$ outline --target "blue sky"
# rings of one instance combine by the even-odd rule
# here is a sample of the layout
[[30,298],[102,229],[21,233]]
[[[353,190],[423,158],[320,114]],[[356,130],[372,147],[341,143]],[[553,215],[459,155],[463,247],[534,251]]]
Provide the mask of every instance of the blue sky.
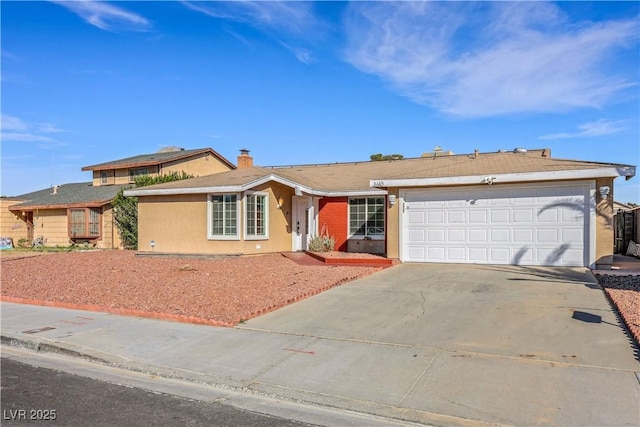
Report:
[[[2,95],[2,196],[15,195],[67,182],[89,181],[90,174],[79,170],[84,166],[157,150],[170,144],[187,148],[211,147],[235,163],[239,148],[249,148],[257,165],[272,165],[367,160],[372,153],[399,153],[413,158],[438,146],[459,154],[517,148],[551,148],[554,157],[640,165],[640,4],[636,2],[241,2],[1,2]],[[628,181],[616,179],[615,197],[617,201],[640,203],[640,176]]]

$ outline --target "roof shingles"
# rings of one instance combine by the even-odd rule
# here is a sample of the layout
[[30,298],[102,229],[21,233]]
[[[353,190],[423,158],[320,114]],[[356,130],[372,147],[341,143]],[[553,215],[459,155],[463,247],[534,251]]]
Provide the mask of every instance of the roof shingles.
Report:
[[626,166],[622,165],[559,159],[541,156],[541,151],[530,152],[526,154],[506,153],[481,153],[477,156],[473,155],[461,155],[413,158],[398,160],[291,166],[263,167],[256,166],[192,179],[146,187],[154,190],[171,189],[195,189],[207,187],[218,187],[246,185],[270,175],[275,175],[316,190],[332,192],[349,191],[371,191],[370,180],[438,178],[466,176],[540,172],[567,171]]
[[170,162],[190,157],[209,152],[231,168],[235,168],[235,165],[210,148],[201,148],[197,149],[172,151],[138,155],[130,157],[102,163],[83,167],[82,171],[116,169],[157,165],[163,163]]
[[23,203],[12,205],[10,210],[24,210],[52,208],[65,208],[73,206],[101,206],[110,202],[115,196],[121,188],[129,187],[132,185],[93,186],[91,182],[86,182],[82,183],[72,183],[60,185],[55,193],[53,188],[49,188],[17,196],[14,199],[25,200]]

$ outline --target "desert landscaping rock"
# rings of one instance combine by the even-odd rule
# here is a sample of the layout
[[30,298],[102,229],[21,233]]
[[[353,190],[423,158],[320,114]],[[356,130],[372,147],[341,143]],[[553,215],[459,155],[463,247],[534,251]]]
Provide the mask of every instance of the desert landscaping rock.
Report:
[[640,276],[636,276],[630,275],[626,276],[618,275],[597,275],[598,280],[613,303],[617,308],[621,316],[631,333],[635,338],[637,343],[640,345]]
[[129,251],[107,251],[103,252],[78,252],[51,254],[46,256],[12,259],[2,257],[2,296],[29,300],[155,313],[204,319],[223,324],[234,324],[379,270],[370,267],[301,266],[279,254],[219,259],[152,258],[138,257]]

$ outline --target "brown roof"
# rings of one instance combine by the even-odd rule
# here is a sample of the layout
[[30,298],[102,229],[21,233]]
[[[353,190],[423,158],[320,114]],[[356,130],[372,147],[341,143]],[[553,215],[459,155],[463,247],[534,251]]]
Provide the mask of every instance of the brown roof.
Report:
[[151,166],[184,159],[205,153],[209,153],[234,170],[236,166],[211,148],[199,148],[201,149],[182,150],[144,154],[93,165],[83,167],[82,171],[96,170],[95,171],[127,168]]
[[147,187],[145,189],[161,190],[166,189],[195,189],[207,187],[244,186],[272,175],[318,191],[336,192],[371,191],[371,180],[382,180],[439,178],[541,172],[549,172],[583,170],[609,168],[628,168],[633,166],[615,164],[559,159],[543,156],[543,150],[531,150],[523,154],[509,152],[487,153],[414,158],[385,161],[371,161],[344,163],[274,167],[254,167]]

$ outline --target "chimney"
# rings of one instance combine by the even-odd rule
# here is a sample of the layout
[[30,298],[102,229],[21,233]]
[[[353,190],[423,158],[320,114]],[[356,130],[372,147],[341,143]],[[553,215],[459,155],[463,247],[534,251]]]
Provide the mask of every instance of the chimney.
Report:
[[549,148],[545,148],[542,153],[542,157],[551,157],[551,149]]
[[249,151],[250,150],[242,148],[244,149],[240,149],[240,154],[237,159],[237,168],[240,169],[248,168],[253,166],[253,158],[249,155]]

